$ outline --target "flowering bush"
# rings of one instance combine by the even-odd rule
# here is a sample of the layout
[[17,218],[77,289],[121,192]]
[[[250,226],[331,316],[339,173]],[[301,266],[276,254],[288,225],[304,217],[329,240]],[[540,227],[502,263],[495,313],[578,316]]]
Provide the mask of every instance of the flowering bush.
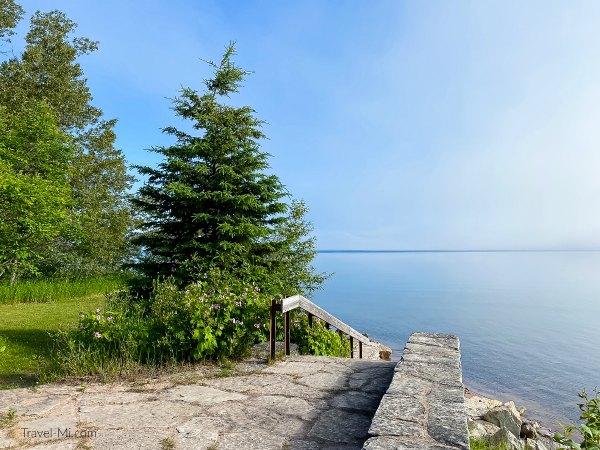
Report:
[[187,286],[182,290],[178,290],[175,284],[168,280],[155,286],[152,307],[152,314],[162,329],[161,335],[170,337],[172,346],[174,340],[177,345],[189,349],[192,359],[223,358],[241,354],[255,343],[265,340],[268,330],[267,325],[269,314],[270,299],[261,293],[259,287],[251,284],[246,284],[238,280],[225,278],[217,272],[213,272],[204,279]]
[[156,363],[171,361],[226,358],[242,354],[252,345],[265,339],[268,334],[268,322],[270,299],[260,291],[258,286],[227,277],[216,271],[205,275],[201,281],[195,282],[181,289],[170,279],[154,283],[153,293],[149,300],[138,302],[117,297],[111,300],[106,311],[100,309],[80,315],[79,327],[71,337],[77,345],[70,344],[68,348],[85,348],[85,351],[101,359],[111,358],[132,359],[137,362]]

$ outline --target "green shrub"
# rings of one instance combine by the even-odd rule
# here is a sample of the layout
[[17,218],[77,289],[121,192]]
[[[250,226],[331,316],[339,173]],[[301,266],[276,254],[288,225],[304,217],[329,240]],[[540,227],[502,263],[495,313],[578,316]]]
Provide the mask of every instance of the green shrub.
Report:
[[[577,404],[581,412],[580,419],[583,423],[578,426],[573,425],[569,426],[563,426],[565,434],[555,433],[554,440],[569,449],[577,449],[600,450],[600,390],[594,389],[595,396],[591,399],[585,390],[578,394],[584,402]],[[572,438],[573,432],[578,432],[582,439],[581,443],[575,442]]]
[[308,327],[308,319],[306,314],[302,312],[297,312],[292,320],[291,328],[290,332],[292,341],[298,344],[298,349],[301,354],[306,354],[326,356],[346,357],[350,357],[350,343],[346,336],[340,336],[337,332],[326,329],[323,322],[317,318],[314,318],[312,327]]
[[52,373],[63,373],[78,376],[122,371],[141,364],[160,365],[178,362],[205,359],[218,360],[242,355],[255,343],[265,340],[267,336],[270,300],[258,287],[226,276],[217,270],[209,274],[202,280],[180,289],[171,278],[154,284],[152,295],[147,299],[136,299],[123,292],[109,296],[106,309],[101,309],[81,314],[78,328],[71,332],[59,332],[55,337],[54,367],[47,370]]
[[[153,366],[201,360],[222,360],[247,354],[251,346],[267,339],[269,332],[269,312],[274,290],[271,286],[260,287],[252,282],[247,282],[218,270],[213,270],[208,273],[200,275],[201,279],[182,288],[171,278],[153,283],[152,293],[146,298],[133,297],[132,293],[120,292],[107,296],[106,308],[80,314],[79,326],[74,331],[57,333],[55,337],[54,364],[45,371],[51,375],[65,374],[77,376],[118,373],[145,365]],[[349,340],[328,329],[316,317],[312,328],[308,327],[306,313],[293,312],[292,341],[298,343],[301,353],[306,354],[349,357],[350,353]],[[278,338],[283,339],[282,315],[278,315]]]

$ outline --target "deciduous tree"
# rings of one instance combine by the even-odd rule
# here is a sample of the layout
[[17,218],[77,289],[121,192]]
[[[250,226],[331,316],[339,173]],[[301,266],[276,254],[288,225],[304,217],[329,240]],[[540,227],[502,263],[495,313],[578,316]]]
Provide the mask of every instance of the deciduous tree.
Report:
[[[30,29],[25,38],[26,45],[22,54],[3,61],[0,67],[0,104],[9,111],[18,113],[22,107],[32,101],[44,100],[54,115],[60,129],[71,137],[73,150],[69,173],[73,202],[69,217],[71,228],[56,238],[54,247],[44,260],[44,270],[48,272],[59,271],[84,274],[113,270],[119,265],[127,249],[127,233],[132,222],[125,197],[133,179],[126,172],[125,160],[121,151],[115,148],[115,120],[104,120],[102,111],[91,103],[92,97],[78,58],[96,51],[98,44],[86,38],[73,37],[77,25],[58,10],[44,13],[38,11],[32,16]],[[22,10],[10,0],[3,12],[11,19],[5,21],[7,31],[13,26]]]

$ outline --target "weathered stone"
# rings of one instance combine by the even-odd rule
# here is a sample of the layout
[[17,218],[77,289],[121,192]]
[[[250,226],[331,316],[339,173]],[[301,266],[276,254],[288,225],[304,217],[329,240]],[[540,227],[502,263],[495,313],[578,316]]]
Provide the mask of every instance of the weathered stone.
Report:
[[[59,449],[69,448],[160,449],[174,447],[179,449],[238,448],[284,448],[346,450],[359,448],[366,438],[371,415],[393,374],[395,364],[386,362],[324,357],[300,357],[268,366],[264,363],[249,362],[244,375],[237,375],[243,363],[238,364],[231,377],[211,378],[219,371],[217,366],[199,367],[191,371],[133,383],[91,384],[82,389],[81,385],[59,386],[46,386],[37,390],[19,390],[8,393],[0,391],[0,399],[9,407],[20,411],[10,429],[0,431],[0,447]],[[86,429],[97,433],[84,439],[25,440],[15,434],[21,426],[38,429],[57,428]],[[359,392],[352,391],[358,383],[362,386]]]
[[449,386],[459,387],[463,387],[462,382],[462,377],[460,369],[447,368],[446,366],[436,366],[432,364],[408,362],[403,362],[394,370],[401,376],[409,376],[433,383],[441,384]]
[[459,350],[459,341],[457,337],[453,335],[438,333],[416,332],[411,334],[409,338],[409,343],[415,343],[433,346],[436,347],[444,347],[456,350]]
[[524,422],[521,424],[520,437],[522,438],[533,439],[537,438],[539,425],[537,426],[536,427],[537,423],[528,422]]
[[321,372],[297,378],[295,381],[308,387],[316,389],[327,390],[338,390],[345,389],[348,381],[348,375],[341,373],[335,373]]
[[310,422],[305,421],[287,411],[283,413],[279,410],[275,409],[266,409],[260,405],[236,402],[225,404],[226,403],[217,404],[205,410],[204,413],[211,417],[218,417],[226,420],[226,422],[232,425],[222,431],[235,432],[249,430],[265,430],[276,435],[285,436],[301,436],[306,435],[310,428]]
[[513,401],[509,401],[509,402],[504,403],[505,408],[506,407],[510,410],[512,415],[513,415],[521,421],[522,421],[522,416],[518,409],[517,409],[515,404]]
[[447,409],[444,410],[438,409],[430,412],[427,429],[429,435],[435,440],[440,443],[465,450],[469,450],[469,435],[463,431],[467,429],[466,417],[462,409],[453,410]]
[[387,393],[392,395],[409,396],[424,396],[432,389],[433,383],[429,381],[406,374],[401,374],[403,375],[394,376],[388,388]]
[[[287,448],[290,450],[319,450],[321,447],[317,442],[308,440],[300,439],[293,439],[287,442]],[[283,448],[286,448],[285,443]]]
[[193,407],[183,402],[152,402],[148,403],[132,403],[121,405],[102,405],[84,406],[80,407],[80,417],[82,421],[101,428],[120,429],[136,429],[149,427],[162,428],[174,427],[182,417],[189,417],[200,411],[197,407]]
[[348,383],[350,389],[359,389],[364,392],[375,393],[382,395],[385,393],[389,386],[393,373],[393,367],[387,366],[385,371],[380,370],[374,371],[368,370],[353,373],[349,378]]
[[287,374],[256,373],[256,374],[202,380],[202,384],[208,386],[227,391],[238,392],[250,395],[257,394],[264,392],[263,388],[267,386],[294,382],[294,376]]
[[401,362],[396,366],[393,379],[374,416],[369,432],[373,437],[366,442],[365,448],[384,448],[413,449],[448,448],[469,450],[469,437],[464,407],[464,391],[460,359],[458,338],[450,335],[427,333],[414,333],[409,339]]
[[518,438],[520,434],[522,421],[513,405],[505,405],[507,404],[493,408],[482,416],[487,421],[507,430],[514,436]]
[[220,450],[238,450],[242,449],[265,450],[279,450],[284,446],[285,438],[280,435],[253,430],[247,430],[249,431],[229,433],[224,434],[219,441],[217,447]]
[[485,413],[486,413],[495,407],[503,405],[503,403],[497,400],[492,399],[476,395],[465,396],[465,411],[468,416],[474,418],[482,418]]
[[12,428],[18,432],[14,434],[14,437],[29,443],[30,445],[45,441],[50,441],[58,439],[64,439],[68,437],[70,430],[73,434],[77,429],[77,421],[73,414],[69,415],[44,417],[31,419],[25,422],[19,421],[18,425]]
[[193,418],[186,422],[176,427],[176,431],[174,439],[177,448],[186,449],[205,449],[216,445],[221,431],[229,430],[231,425],[227,420],[219,417],[213,417],[199,416]]
[[551,438],[550,438],[543,436],[539,436],[537,440],[537,442],[541,444],[548,450],[555,450],[559,449],[560,445],[555,441]]
[[475,438],[484,439],[489,437],[496,433],[500,428],[496,425],[486,421],[482,420],[469,420],[468,423],[469,435]]
[[501,427],[496,433],[489,438],[488,442],[494,446],[498,446],[505,445],[508,450],[523,450],[525,446],[524,441],[522,441],[511,432],[505,428]]
[[427,421],[427,417],[425,408],[415,397],[403,397],[386,394],[383,397],[373,419],[368,434],[376,436],[380,435],[405,436],[426,437],[427,433],[425,429]]
[[327,402],[323,400],[314,400],[310,402],[304,399],[296,397],[289,397],[278,395],[266,395],[262,396],[257,396],[250,399],[245,403],[257,408],[275,411],[282,416],[290,416],[299,418],[303,420],[312,420],[316,418],[322,410],[327,408]]
[[346,443],[361,442],[367,438],[367,433],[371,422],[369,417],[363,414],[344,411],[342,410],[332,409],[321,414],[307,436],[310,439],[321,439],[327,441],[332,441],[338,443]]
[[79,403],[81,406],[85,406],[103,404],[121,404],[152,401],[156,399],[156,393],[124,392],[101,392],[87,393],[87,392],[81,396]]
[[424,353],[410,353],[404,352],[402,358],[402,362],[407,362],[412,363],[412,362],[429,364],[436,365],[440,365],[449,366],[455,369],[460,369],[460,361],[457,355],[443,356],[435,355],[431,355]]
[[45,415],[51,413],[52,410],[68,404],[71,400],[70,396],[64,395],[45,395],[47,396],[31,398],[28,402],[27,400],[20,402],[18,408],[15,408],[18,415],[33,416]]
[[363,450],[436,450],[448,450],[452,448],[438,444],[423,440],[424,441],[409,440],[394,436],[379,436],[370,438],[366,441],[363,447]]
[[374,413],[378,407],[381,399],[381,395],[364,393],[362,392],[348,391],[334,397],[330,404],[335,408],[350,409]]
[[82,447],[82,441],[76,440],[64,440],[51,442],[41,443],[27,448],[33,450],[75,450]]
[[238,393],[233,393],[200,385],[182,385],[171,389],[166,392],[166,398],[173,401],[179,401],[188,403],[207,404],[213,404],[228,401],[234,401],[246,399],[248,396]]
[[[133,449],[138,450],[161,450],[164,448],[163,443],[169,436],[166,430],[158,430],[151,428],[143,428],[134,430],[105,430],[97,433],[96,437],[88,440],[96,449],[127,450]],[[83,444],[80,448],[86,448]]]
[[545,446],[543,442],[533,439],[527,439],[526,442],[530,450],[548,450],[546,446]]
[[17,440],[6,437],[1,437],[0,435],[0,449],[3,449],[16,448],[18,444]]

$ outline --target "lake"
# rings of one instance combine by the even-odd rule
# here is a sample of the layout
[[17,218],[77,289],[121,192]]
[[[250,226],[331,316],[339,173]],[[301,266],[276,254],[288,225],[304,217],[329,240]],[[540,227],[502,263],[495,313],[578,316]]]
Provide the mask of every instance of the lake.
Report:
[[410,333],[414,331],[443,332],[460,336],[464,385],[472,390],[504,401],[514,400],[518,407],[526,406],[528,416],[558,430],[558,422],[578,421],[577,394],[585,387],[590,393],[600,382],[600,252],[498,252],[358,253],[318,253],[314,263],[317,270],[335,273],[313,297],[315,302],[354,328],[391,347],[398,359]]

